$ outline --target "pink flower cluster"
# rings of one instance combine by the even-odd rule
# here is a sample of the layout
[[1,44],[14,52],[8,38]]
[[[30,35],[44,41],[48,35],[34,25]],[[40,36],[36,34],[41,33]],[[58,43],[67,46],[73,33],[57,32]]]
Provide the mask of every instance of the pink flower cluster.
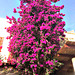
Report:
[[[61,14],[60,11],[63,7],[64,6],[59,6],[51,5],[51,1],[55,2],[56,1],[60,1],[58,0],[50,0],[48,1],[44,0],[40,0],[40,2],[38,2],[38,0],[34,1],[36,0],[30,1],[32,0],[23,0],[24,2],[28,2],[25,6],[21,0],[20,5],[18,8],[18,9],[22,10],[17,12],[20,14],[20,18],[19,18],[16,20],[12,15],[12,18],[9,18],[7,15],[7,19],[11,20],[10,21],[9,23],[12,23],[12,26],[8,28],[7,27],[7,31],[10,33],[9,40],[10,38],[10,43],[8,49],[11,52],[14,59],[12,61],[16,62],[17,64],[16,68],[24,68],[29,69],[29,70],[34,72],[37,75],[41,70],[41,68],[46,69],[52,68],[52,70],[54,66],[55,68],[54,62],[57,63],[57,62],[53,60],[53,57],[57,52],[60,48],[59,41],[60,40],[59,37],[60,35],[64,36],[64,30],[63,26],[64,28],[65,23],[66,22],[62,21],[64,14]],[[16,9],[14,7],[14,13],[17,13]]]
[[2,66],[2,60],[0,60],[0,66]]
[[[19,0],[22,1],[24,4],[25,2],[30,3],[34,1],[40,2],[47,1],[45,0]],[[48,0],[54,2],[60,1],[61,0]]]

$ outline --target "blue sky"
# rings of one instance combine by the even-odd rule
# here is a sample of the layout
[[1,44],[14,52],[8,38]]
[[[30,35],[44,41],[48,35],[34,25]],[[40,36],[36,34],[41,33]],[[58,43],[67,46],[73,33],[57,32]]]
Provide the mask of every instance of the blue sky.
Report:
[[[62,13],[66,14],[63,20],[66,22],[65,28],[67,31],[74,30],[75,30],[75,0],[61,0],[55,4],[59,6],[64,5],[64,9],[61,10],[61,14]],[[17,8],[20,4],[20,1],[18,0],[1,0],[0,3],[0,17],[2,18],[6,18],[6,15],[10,17],[13,16],[17,18],[19,17],[19,14],[17,14],[13,13],[13,8]]]

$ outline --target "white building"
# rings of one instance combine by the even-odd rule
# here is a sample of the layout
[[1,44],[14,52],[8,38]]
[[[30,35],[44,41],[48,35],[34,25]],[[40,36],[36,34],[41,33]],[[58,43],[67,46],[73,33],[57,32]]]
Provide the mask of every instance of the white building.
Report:
[[[2,47],[0,55],[4,58],[2,58],[4,62],[7,62],[7,60],[9,53],[7,48],[9,43],[9,40],[6,39],[7,36],[9,36],[9,34],[6,30],[5,27],[7,27],[12,26],[7,22],[8,20],[4,18],[0,18],[0,37],[4,37],[4,38],[3,42]],[[5,58],[6,58],[6,59],[5,60]]]
[[66,40],[71,41],[75,41],[75,34],[74,30],[71,31],[63,33],[66,35],[65,38]]

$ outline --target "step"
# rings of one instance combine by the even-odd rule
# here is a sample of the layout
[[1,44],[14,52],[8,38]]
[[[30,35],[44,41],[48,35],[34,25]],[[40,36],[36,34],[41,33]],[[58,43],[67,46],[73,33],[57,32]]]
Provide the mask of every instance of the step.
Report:
[[73,41],[74,42],[70,41],[67,41],[66,44],[68,45],[72,45],[73,46],[74,45],[75,47],[75,42]]
[[68,46],[66,47],[64,46],[56,53],[64,55],[75,56],[75,46]]
[[58,57],[58,54],[54,56],[54,58],[61,62],[68,62],[71,58],[71,57],[59,55]]

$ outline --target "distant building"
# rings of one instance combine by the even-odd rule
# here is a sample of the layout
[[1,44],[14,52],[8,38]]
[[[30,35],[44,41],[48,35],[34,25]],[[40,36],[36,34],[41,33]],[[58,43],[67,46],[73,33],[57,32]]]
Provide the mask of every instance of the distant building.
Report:
[[65,36],[65,37],[60,36],[59,38],[64,38],[64,40],[60,39],[60,43],[59,41],[60,45],[60,47],[64,47],[62,46],[68,41],[75,42],[75,33],[73,29],[72,31],[65,32],[67,31],[64,32]]
[[67,36],[65,36],[65,40],[71,41],[75,41],[75,34],[74,30],[66,32],[63,33]]

